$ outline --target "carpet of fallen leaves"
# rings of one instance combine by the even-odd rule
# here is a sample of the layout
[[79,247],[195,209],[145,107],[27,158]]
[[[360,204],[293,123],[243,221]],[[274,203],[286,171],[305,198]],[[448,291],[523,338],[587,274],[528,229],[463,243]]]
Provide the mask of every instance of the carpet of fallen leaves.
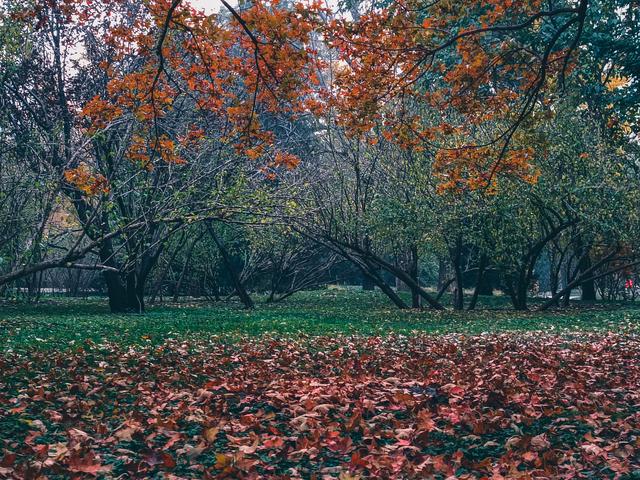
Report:
[[50,479],[61,478],[323,478],[444,478],[640,478],[640,338],[634,335],[594,334],[569,337],[535,334],[489,334],[477,336],[302,337],[297,339],[253,338],[230,343],[219,340],[190,343],[172,342],[147,348],[88,343],[75,351],[0,355],[0,478]]

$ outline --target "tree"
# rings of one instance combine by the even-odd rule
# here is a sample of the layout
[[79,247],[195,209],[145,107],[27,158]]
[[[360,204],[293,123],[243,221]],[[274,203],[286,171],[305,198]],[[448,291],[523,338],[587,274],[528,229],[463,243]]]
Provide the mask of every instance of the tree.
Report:
[[[299,159],[278,147],[274,134],[260,127],[260,117],[267,115],[275,119],[280,113],[295,114],[313,106],[304,102],[305,91],[313,80],[310,50],[301,45],[313,29],[313,9],[280,9],[256,3],[233,23],[221,16],[215,19],[175,2],[126,3],[66,1],[59,3],[40,3],[17,10],[16,17],[34,30],[34,51],[21,94],[12,97],[15,110],[33,117],[45,115],[62,128],[55,130],[57,147],[44,161],[64,182],[62,187],[74,210],[84,236],[98,249],[113,311],[144,311],[144,285],[168,238],[188,220],[217,218],[224,209],[216,184],[246,159],[262,160],[262,175],[269,176],[281,168],[293,168]],[[41,75],[52,89],[46,101],[36,91],[35,75]],[[71,44],[79,44],[82,62],[75,62],[65,53]],[[33,111],[32,105],[46,110],[42,113]],[[257,38],[264,45],[258,50]]]

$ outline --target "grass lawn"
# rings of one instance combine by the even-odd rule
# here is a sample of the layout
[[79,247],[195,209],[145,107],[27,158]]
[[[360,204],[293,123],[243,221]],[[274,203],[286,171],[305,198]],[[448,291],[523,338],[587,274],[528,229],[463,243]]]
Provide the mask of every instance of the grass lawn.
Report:
[[585,478],[640,479],[640,311],[632,306],[597,305],[591,308],[542,313],[516,313],[505,309],[505,298],[485,298],[479,311],[467,313],[396,310],[377,294],[340,290],[303,293],[279,305],[262,304],[249,313],[236,305],[153,306],[146,315],[110,316],[103,301],[52,300],[36,306],[4,305],[0,317],[0,478],[25,479],[110,478],[342,479],[480,479]]
[[258,303],[256,310],[248,311],[233,303],[151,306],[145,315],[111,315],[104,299],[78,300],[56,299],[37,305],[7,305],[0,308],[0,346],[4,351],[28,349],[67,348],[76,346],[88,339],[94,342],[113,341],[121,345],[158,344],[170,339],[207,339],[213,335],[226,337],[272,335],[333,335],[337,334],[380,335],[391,333],[411,334],[415,332],[434,334],[460,333],[465,334],[478,334],[496,332],[590,332],[594,331],[635,332],[640,328],[640,309],[632,305],[622,306],[599,304],[593,308],[572,309],[554,312],[516,312],[508,309],[508,300],[503,297],[485,297],[474,312],[397,310],[382,294],[336,289],[301,293],[279,304]]

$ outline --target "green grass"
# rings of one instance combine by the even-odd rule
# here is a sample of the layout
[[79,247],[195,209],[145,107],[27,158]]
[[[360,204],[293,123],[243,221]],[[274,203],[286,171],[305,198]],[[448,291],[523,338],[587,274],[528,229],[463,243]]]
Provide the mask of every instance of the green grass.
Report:
[[111,315],[104,299],[78,300],[64,299],[50,300],[38,305],[11,304],[0,307],[0,350],[6,352],[11,350],[72,348],[88,340],[95,342],[111,341],[126,345],[160,343],[169,338],[204,338],[214,336],[236,337],[268,334],[281,335],[322,335],[345,334],[380,335],[390,332],[409,334],[413,332],[474,334],[509,331],[580,332],[598,331],[637,332],[640,328],[640,310],[632,305],[616,306],[599,305],[595,307],[542,313],[530,312],[516,312],[504,309],[506,299],[498,297],[483,299],[484,309],[473,312],[400,311],[389,304],[386,298],[378,293],[336,289],[301,293],[279,304],[258,303],[256,310],[247,311],[234,303],[196,305],[151,306],[145,315]]

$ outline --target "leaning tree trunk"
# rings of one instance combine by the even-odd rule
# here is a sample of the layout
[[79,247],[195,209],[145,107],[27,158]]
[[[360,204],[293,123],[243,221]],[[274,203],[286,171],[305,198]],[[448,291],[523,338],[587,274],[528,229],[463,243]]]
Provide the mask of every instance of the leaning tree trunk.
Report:
[[[362,272],[362,291],[374,291],[375,287],[378,282],[375,281],[374,277],[369,274],[364,270]],[[365,236],[363,244],[364,244],[364,251],[368,252],[370,251],[371,243],[369,238]]]
[[[409,268],[409,275],[413,278],[417,285],[419,285],[419,261],[418,250],[417,245],[412,245],[410,250],[409,261],[410,259]],[[420,293],[417,289],[413,288],[411,289],[412,297],[412,308],[421,308],[421,300]]]
[[386,284],[386,283],[381,277],[376,266],[370,259],[366,258],[362,255],[352,254],[337,243],[334,247],[336,251],[359,269],[364,279],[365,277],[368,278],[371,283],[378,286],[383,293],[400,309],[404,309],[408,308],[404,301],[400,298],[394,290]]
[[207,221],[206,225],[208,232],[216,244],[221,254],[222,259],[226,269],[230,276],[235,289],[241,301],[247,309],[253,309],[254,305],[253,301],[244,286],[232,263],[231,258],[222,241],[220,240],[212,226]]
[[375,267],[365,260],[365,265],[356,264],[361,270],[364,276],[369,278],[373,284],[378,286],[383,293],[388,296],[391,300],[398,308],[403,309],[408,308],[406,304],[380,276]]
[[173,302],[177,303],[185,276],[188,268],[196,245],[202,236],[202,234],[194,239],[189,248],[184,263],[174,290]]

